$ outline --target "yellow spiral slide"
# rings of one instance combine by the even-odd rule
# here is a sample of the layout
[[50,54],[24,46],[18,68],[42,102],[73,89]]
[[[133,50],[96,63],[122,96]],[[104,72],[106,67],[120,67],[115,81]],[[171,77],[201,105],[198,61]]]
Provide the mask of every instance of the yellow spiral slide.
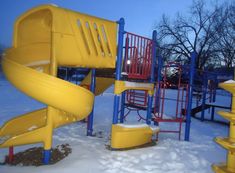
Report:
[[3,70],[8,80],[21,91],[33,98],[47,105],[47,108],[34,111],[17,117],[5,123],[0,129],[0,147],[5,147],[36,143],[43,143],[45,150],[51,149],[53,129],[85,118],[92,111],[94,97],[93,93],[81,87],[60,79],[56,77],[58,66],[80,67],[93,68],[115,68],[117,26],[116,22],[110,21],[49,5],[44,5],[32,9],[18,18],[15,24],[13,44],[12,48],[7,50],[2,62]]

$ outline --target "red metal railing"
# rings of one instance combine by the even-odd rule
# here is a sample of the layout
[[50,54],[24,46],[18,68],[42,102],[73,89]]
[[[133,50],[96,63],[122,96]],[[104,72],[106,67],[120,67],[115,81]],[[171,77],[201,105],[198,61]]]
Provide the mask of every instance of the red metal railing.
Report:
[[147,105],[147,99],[148,91],[142,90],[127,90],[126,93],[126,100],[128,104],[130,104],[142,107],[146,107]]
[[125,36],[124,59],[123,72],[126,73],[127,77],[130,79],[147,79],[150,77],[152,60],[152,46],[153,44],[151,39],[127,32]]
[[[174,120],[178,120],[185,117],[182,117],[186,114],[183,112],[187,110],[187,106],[188,92],[188,85],[186,84],[180,84],[182,85],[178,88],[177,89],[177,94],[176,98],[170,97],[172,98],[166,98],[166,92],[167,88],[165,86],[164,82],[161,82],[160,85],[160,91],[159,96],[156,96],[155,100],[154,115],[157,119],[162,120],[170,119],[174,121]],[[174,113],[173,116],[166,117],[164,113],[165,111],[165,100],[169,100],[176,101],[175,111],[175,115]],[[158,87],[156,88],[158,91]],[[158,84],[156,85],[159,86]]]

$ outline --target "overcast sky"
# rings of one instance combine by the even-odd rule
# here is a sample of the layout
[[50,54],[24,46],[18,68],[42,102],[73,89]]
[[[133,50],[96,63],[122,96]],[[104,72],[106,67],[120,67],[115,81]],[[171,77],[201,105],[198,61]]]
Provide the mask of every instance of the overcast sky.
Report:
[[[42,4],[48,4],[52,3],[64,8],[66,8],[80,12],[116,21],[120,18],[124,16],[126,23],[125,28],[127,31],[136,33],[141,35],[150,37],[153,29],[154,23],[160,21],[162,14],[165,14],[172,17],[178,12],[185,14],[189,11],[189,8],[192,4],[193,0],[0,0],[0,43],[8,47],[11,45],[12,39],[13,25],[16,18],[27,10],[35,6]],[[217,1],[222,2],[231,0],[206,0],[207,2],[209,1],[213,2]]]

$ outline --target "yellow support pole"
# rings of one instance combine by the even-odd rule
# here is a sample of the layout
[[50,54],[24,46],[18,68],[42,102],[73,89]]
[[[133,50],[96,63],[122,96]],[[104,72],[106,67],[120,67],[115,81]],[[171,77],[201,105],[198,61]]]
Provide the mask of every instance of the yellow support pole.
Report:
[[[52,140],[53,128],[53,120],[56,113],[57,112],[56,109],[50,106],[48,106],[47,111],[47,123],[46,121],[47,127],[47,136],[45,140],[44,147],[45,150],[47,150],[51,149],[52,145]],[[50,61],[49,74],[55,77],[57,76],[57,69],[58,67],[55,55],[55,52],[53,44],[52,44],[51,49],[51,56]],[[53,33],[52,35],[51,42],[53,43]]]
[[[52,142],[53,130],[53,122],[55,115],[56,117],[57,110],[54,108],[50,106],[48,106],[47,111],[46,129],[46,132],[44,133],[48,134],[45,136],[44,143],[44,147],[43,162],[44,164],[48,164],[50,163],[51,153]],[[55,55],[55,49],[52,43],[51,49],[51,53],[50,51],[51,56],[50,61],[49,74],[56,77],[57,75],[57,71],[58,67],[57,62]],[[53,44],[53,33],[52,35],[51,41]]]

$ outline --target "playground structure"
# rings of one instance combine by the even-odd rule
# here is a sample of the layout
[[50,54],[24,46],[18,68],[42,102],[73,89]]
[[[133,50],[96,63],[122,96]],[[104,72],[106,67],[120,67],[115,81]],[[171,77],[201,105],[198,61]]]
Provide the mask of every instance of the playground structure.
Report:
[[[114,68],[116,57],[116,35],[117,31],[115,22],[105,20],[74,12],[52,6],[40,6],[27,12],[18,19],[15,25],[13,47],[7,51],[2,63],[4,73],[9,81],[24,93],[48,105],[46,109],[37,110],[10,120],[0,129],[0,136],[6,140],[0,146],[1,147],[10,147],[20,145],[36,143],[44,143],[44,163],[48,165],[50,157],[50,151],[52,144],[52,139],[53,129],[73,122],[81,120],[88,116],[92,111],[94,99],[94,94],[88,90],[84,88],[56,78],[58,66],[79,66],[91,68]],[[93,43],[88,44],[93,38]],[[63,20],[63,26],[60,24]]]
[[[110,85],[114,84],[114,105],[111,138],[111,149],[126,149],[151,143],[152,135],[158,133],[160,129],[150,127],[151,123],[158,125],[163,122],[179,124],[179,130],[160,130],[160,132],[167,132],[178,133],[181,139],[182,125],[185,121],[185,132],[184,140],[189,141],[194,81],[195,75],[195,63],[197,55],[194,51],[191,55],[191,63],[187,66],[173,62],[163,64],[161,56],[157,56],[156,47],[156,31],[154,31],[151,39],[124,31],[124,19],[122,18],[117,22],[107,20],[48,5],[44,5],[32,9],[24,14],[15,22],[14,39],[12,48],[7,50],[2,62],[3,70],[8,80],[20,90],[35,99],[45,103],[48,107],[18,117],[6,122],[0,130],[0,137],[5,139],[0,147],[9,147],[9,159],[13,160],[13,146],[37,143],[44,143],[44,164],[48,164],[50,160],[50,151],[52,144],[53,129],[71,123],[87,118],[87,136],[93,136],[93,108],[95,96],[104,92]],[[175,68],[178,72],[178,83],[174,86],[176,91],[175,114],[171,115],[165,115],[165,104],[167,88],[167,72],[170,68]],[[79,68],[82,76],[79,86],[58,78],[58,68]],[[145,116],[139,114],[139,120],[144,120],[147,124],[135,125],[125,125],[126,109],[131,110],[146,110]],[[183,72],[186,68],[188,78],[187,82],[183,81]]]
[[[154,63],[156,55],[156,32],[153,32],[153,38],[152,40],[130,33],[124,31],[124,19],[121,19],[119,25],[118,51],[117,57],[115,77],[114,94],[114,102],[113,121],[111,139],[111,147],[116,149],[125,148],[131,148],[131,147],[143,145],[151,141],[151,129],[146,128],[150,126],[135,126],[133,127],[122,125],[123,121],[123,114],[119,115],[119,107],[121,98],[126,90],[143,90],[148,91],[148,104],[152,105],[153,92],[154,88]],[[122,73],[122,66],[124,67],[125,73],[129,79],[147,79],[149,83],[141,82],[137,82],[130,80],[124,80]],[[124,64],[122,64],[123,50],[124,36],[126,36],[125,50],[124,60]],[[151,118],[151,105],[147,111],[147,117]],[[157,129],[152,130],[156,132]],[[148,121],[147,124],[151,124]],[[120,121],[121,124],[117,123]]]
[[[181,132],[181,127],[183,122],[185,122],[187,110],[187,106],[188,102],[194,102],[194,103],[190,112],[191,116],[201,121],[209,121],[222,124],[228,124],[224,121],[218,120],[215,117],[215,109],[226,109],[230,110],[232,106],[228,106],[220,105],[216,104],[216,98],[218,94],[217,88],[219,83],[229,79],[232,79],[234,75],[234,70],[230,69],[229,71],[219,70],[215,71],[211,71],[196,69],[192,61],[190,66],[181,64],[181,62],[168,62],[163,65],[161,61],[161,57],[159,57],[157,64],[155,67],[158,71],[155,76],[156,84],[155,83],[154,103],[152,109],[152,115],[156,123],[162,122],[166,122],[179,123],[179,130],[161,130],[161,132],[167,132],[178,133],[180,140]],[[142,120],[146,120],[145,116],[141,115],[140,110],[146,110],[147,106],[147,100],[148,94],[146,91],[128,90],[124,96],[127,99],[123,101],[124,105],[122,109],[127,109],[127,113],[123,114],[125,118],[132,111],[136,111],[139,117],[138,121]],[[175,115],[172,116],[170,115],[165,116],[166,111],[164,110],[167,100],[175,101]],[[169,88],[173,88],[177,93],[175,97],[170,98],[166,96],[166,92]],[[176,78],[173,83],[173,81],[169,81],[169,76],[166,74],[173,69],[170,68],[174,68],[174,74],[176,74]],[[192,93],[193,99],[189,101],[189,84],[191,79],[193,80],[192,87]],[[209,119],[206,115],[206,109],[211,114]],[[227,93],[224,93],[229,97],[231,96]]]
[[[127,89],[143,89],[153,93],[153,84],[139,84],[120,80],[123,44],[122,43],[124,20],[115,22],[75,12],[49,5],[44,5],[32,9],[27,12],[17,19],[15,24],[13,46],[7,50],[3,59],[2,64],[3,70],[8,80],[21,91],[35,99],[49,106],[48,107],[25,114],[6,122],[0,130],[0,136],[2,140],[0,147],[9,147],[9,158],[13,160],[13,146],[23,145],[37,143],[43,143],[44,147],[44,154],[43,160],[44,164],[48,164],[50,160],[52,141],[53,129],[71,123],[82,120],[88,116],[88,122],[87,135],[92,135],[93,127],[93,111],[94,96],[101,93],[114,81],[102,77],[98,78],[95,77],[96,69],[116,69],[115,94],[115,102],[114,117],[112,129],[112,134],[111,147],[115,148],[119,148],[136,146],[151,142],[151,136],[158,131],[152,129],[148,125],[131,127],[117,124],[118,120],[117,114],[119,93]],[[91,69],[89,74],[82,82],[83,87],[68,82],[57,78],[57,69],[62,66],[69,67],[79,67]],[[116,38],[118,25],[119,25],[118,48],[118,53],[116,47],[117,42]],[[122,140],[128,137],[131,142],[127,143],[127,140]],[[116,59],[117,55],[117,62],[115,65]],[[90,90],[84,88],[89,88]]]
[[[155,124],[164,123],[171,123],[178,124],[178,130],[164,129],[161,128],[160,132],[173,133],[177,133],[179,139],[181,138],[182,126],[183,123],[186,122],[186,127],[190,125],[187,121],[187,117],[192,117],[197,119],[201,121],[210,121],[218,123],[227,124],[224,121],[216,120],[214,116],[216,108],[223,109],[230,109],[230,106],[224,106],[216,104],[216,99],[218,83],[225,80],[232,78],[233,73],[223,72],[216,72],[196,69],[195,67],[196,53],[192,57],[190,65],[184,65],[179,62],[169,62],[162,64],[160,56],[158,59],[157,65],[155,66],[158,71],[155,76],[156,81],[154,97],[154,102],[152,106],[152,119]],[[136,111],[138,115],[138,121],[146,120],[145,116],[141,115],[140,111],[145,110],[149,107],[151,107],[147,105],[148,93],[145,91],[130,90],[123,94],[121,114],[126,118],[131,111]],[[175,105],[173,105],[172,109],[175,108],[175,114],[169,113],[165,109],[169,103],[169,101],[175,102]],[[176,92],[175,98],[171,94],[171,98],[166,94],[169,88],[173,88]],[[176,75],[174,82],[168,80],[169,77],[167,73],[172,72],[173,70]],[[210,109],[211,114],[211,118],[209,120],[205,115],[205,110]],[[188,133],[188,130],[185,130],[185,141]],[[201,117],[198,117],[197,113],[201,113]],[[124,109],[128,111],[124,114]],[[191,85],[191,91],[190,88]]]

